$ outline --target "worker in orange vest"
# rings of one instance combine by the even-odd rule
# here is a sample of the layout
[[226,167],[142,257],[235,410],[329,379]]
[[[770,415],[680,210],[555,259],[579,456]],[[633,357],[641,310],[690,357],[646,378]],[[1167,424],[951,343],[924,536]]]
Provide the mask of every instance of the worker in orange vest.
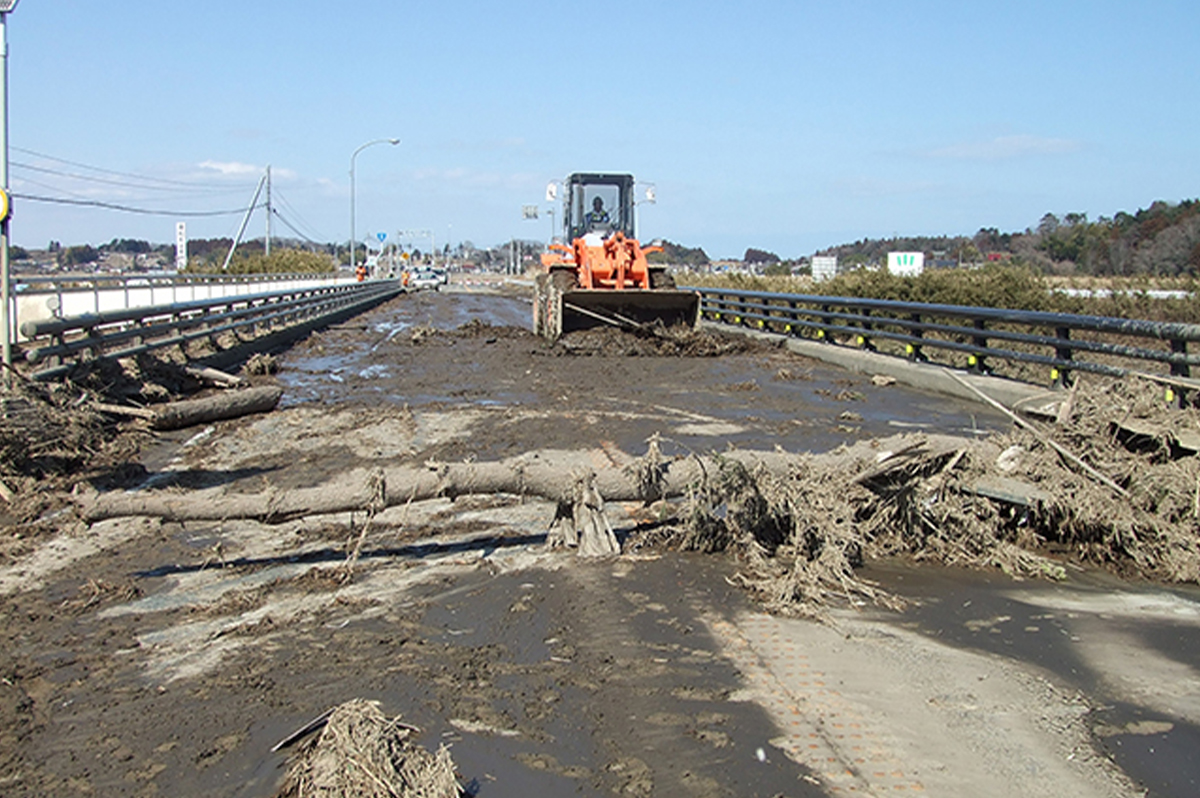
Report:
[[359,265],[355,270],[357,282],[361,282],[365,281],[368,273],[367,269],[365,265]]

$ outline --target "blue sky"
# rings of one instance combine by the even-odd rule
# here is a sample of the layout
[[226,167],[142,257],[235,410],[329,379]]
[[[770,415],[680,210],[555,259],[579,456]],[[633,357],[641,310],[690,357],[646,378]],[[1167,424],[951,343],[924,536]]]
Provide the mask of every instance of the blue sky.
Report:
[[[281,215],[314,240],[345,241],[349,235],[349,163],[356,146],[379,137],[399,137],[403,144],[364,149],[355,161],[359,240],[380,231],[432,230],[438,242],[469,240],[478,245],[548,237],[551,220],[523,221],[520,206],[544,202],[545,184],[575,171],[623,171],[656,186],[657,203],[640,208],[640,232],[733,258],[756,246],[790,258],[867,236],[971,234],[982,227],[1023,230],[1049,211],[1106,215],[1200,195],[1200,3],[1190,2],[868,2],[467,2],[218,0],[192,4],[158,0],[22,0],[8,19],[11,186],[14,192],[173,212],[153,215],[15,199],[12,235],[18,245],[102,243],[116,237],[172,242],[177,213],[244,208],[268,163]],[[241,216],[186,217],[192,238],[233,235]],[[249,237],[263,236],[262,211],[250,220]]]

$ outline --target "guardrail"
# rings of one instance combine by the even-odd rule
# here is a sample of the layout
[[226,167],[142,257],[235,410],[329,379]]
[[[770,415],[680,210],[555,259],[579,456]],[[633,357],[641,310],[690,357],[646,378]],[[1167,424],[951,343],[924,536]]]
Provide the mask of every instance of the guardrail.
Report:
[[229,275],[223,274],[140,274],[16,275],[12,279],[10,318],[12,322],[11,340],[19,340],[18,332],[24,322],[67,317],[138,307],[148,307],[175,303],[313,286],[348,284],[356,281],[350,272],[322,273]]
[[921,361],[931,361],[931,355],[947,365],[984,373],[997,372],[997,360],[1011,365],[1006,375],[1032,382],[1028,367],[1047,366],[1051,383],[1068,382],[1072,371],[1118,376],[1165,370],[1173,377],[1186,381],[1193,366],[1200,365],[1200,355],[1189,353],[1187,345],[1200,341],[1200,325],[1068,314],[828,296],[792,294],[690,286],[702,295],[701,316],[708,320],[835,344],[847,344]]
[[246,328],[286,328],[301,324],[314,326],[329,318],[359,312],[399,294],[404,290],[398,281],[388,280],[277,291],[88,314],[67,318],[22,322],[21,333],[31,341],[25,348],[25,359],[34,365],[50,361],[51,365],[30,375],[37,380],[53,379],[67,374],[75,366],[69,360],[82,358],[121,358]]

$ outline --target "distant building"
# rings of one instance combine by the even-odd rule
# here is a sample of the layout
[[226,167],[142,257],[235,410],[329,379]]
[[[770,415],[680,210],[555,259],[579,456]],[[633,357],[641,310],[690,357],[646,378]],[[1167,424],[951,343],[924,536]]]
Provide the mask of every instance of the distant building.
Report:
[[812,259],[812,276],[814,281],[818,282],[833,278],[837,275],[837,271],[838,261],[837,256],[814,256]]
[[901,276],[918,276],[923,272],[925,256],[923,252],[888,252],[887,268],[890,274]]

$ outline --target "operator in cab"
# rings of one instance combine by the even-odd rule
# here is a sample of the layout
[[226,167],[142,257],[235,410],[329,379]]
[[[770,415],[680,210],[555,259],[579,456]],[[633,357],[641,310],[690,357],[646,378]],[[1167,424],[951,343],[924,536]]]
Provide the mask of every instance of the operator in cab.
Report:
[[585,224],[588,231],[607,229],[611,223],[610,217],[604,206],[602,198],[597,195],[593,200],[593,209],[585,214]]

